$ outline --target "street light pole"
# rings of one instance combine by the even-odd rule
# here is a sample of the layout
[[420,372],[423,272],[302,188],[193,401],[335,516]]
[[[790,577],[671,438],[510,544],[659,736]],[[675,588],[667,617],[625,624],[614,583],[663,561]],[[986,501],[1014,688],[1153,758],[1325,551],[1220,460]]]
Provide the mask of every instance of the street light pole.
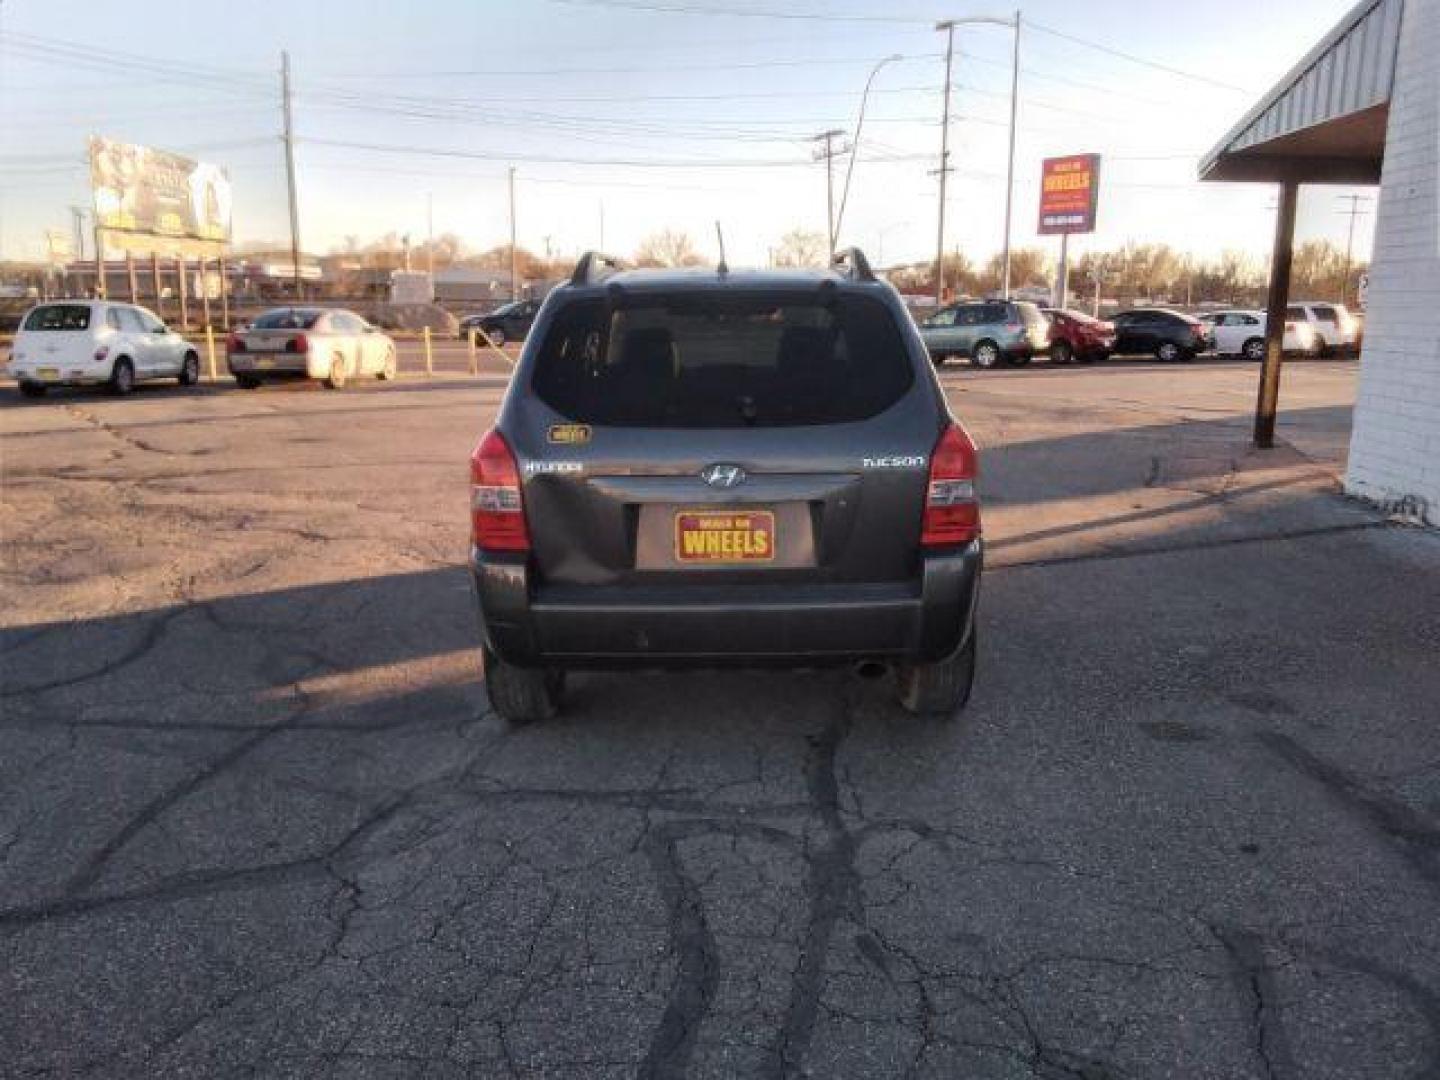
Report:
[[942,119],[942,142],[939,169],[939,197],[935,277],[935,298],[937,310],[944,303],[944,268],[943,264],[945,233],[946,185],[949,170],[948,153],[948,137],[953,58],[953,35],[957,20],[948,20],[936,24],[936,30],[944,30],[947,34],[947,39]]
[[872,69],[866,81],[860,105],[854,137],[852,141],[840,205],[833,227],[832,250],[837,240],[843,223],[843,217],[848,200],[848,194],[855,165],[871,86],[877,74],[885,65],[903,59],[899,54],[893,54],[880,60]]
[[1014,14],[1013,29],[1012,80],[1009,123],[1008,152],[1003,245],[1003,297],[1008,300],[1011,292],[1011,227],[1014,181],[1015,154],[1018,100],[1018,88],[1020,44],[1021,14],[1018,9]]

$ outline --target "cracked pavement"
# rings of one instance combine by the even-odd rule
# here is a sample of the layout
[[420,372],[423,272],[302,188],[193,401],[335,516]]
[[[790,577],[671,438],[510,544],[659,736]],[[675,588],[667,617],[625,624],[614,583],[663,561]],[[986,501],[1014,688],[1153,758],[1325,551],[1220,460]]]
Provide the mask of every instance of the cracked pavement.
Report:
[[1282,391],[1284,446],[1263,454],[1246,448],[1255,369],[1214,360],[1180,368],[1120,361],[1091,368],[944,374],[954,408],[982,443],[988,550],[976,695],[957,723],[922,724],[898,710],[887,684],[836,671],[581,675],[556,722],[510,730],[487,710],[464,560],[467,453],[505,388],[501,374],[325,391],[144,388],[125,401],[76,392],[0,404],[0,1002],[0,1076],[524,1077],[1412,1078],[1440,1076],[1440,536],[1387,521],[1336,494],[1355,365],[1290,364]]

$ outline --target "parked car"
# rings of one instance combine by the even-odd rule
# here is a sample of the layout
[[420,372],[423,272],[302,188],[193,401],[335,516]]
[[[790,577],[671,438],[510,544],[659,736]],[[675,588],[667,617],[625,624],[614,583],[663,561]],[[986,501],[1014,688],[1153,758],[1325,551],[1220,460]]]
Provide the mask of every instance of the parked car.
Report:
[[976,663],[974,620],[982,558],[975,444],[956,420],[897,294],[853,251],[844,270],[713,273],[642,270],[606,274],[613,262],[588,254],[550,298],[523,352],[494,426],[481,436],[471,459],[472,568],[481,624],[486,689],[497,713],[515,723],[554,715],[568,668],[596,666],[680,667],[725,664],[858,664],[872,672],[892,669],[902,705],[918,713],[951,716],[967,700]]
[[509,341],[521,341],[526,338],[540,308],[540,302],[532,300],[517,300],[503,305],[489,313],[470,316],[460,321],[460,335],[462,339],[467,338],[472,329],[480,329],[495,345],[502,345]]
[[[1227,310],[1201,314],[1200,319],[1211,327],[1215,353],[1223,355],[1239,355],[1249,360],[1258,362],[1264,360],[1267,314],[1262,311]],[[1286,320],[1282,346],[1284,352],[1313,355],[1320,351],[1321,342],[1311,323]]]
[[13,342],[10,369],[24,395],[42,396],[51,385],[105,385],[116,395],[128,394],[137,382],[160,378],[176,378],[182,386],[196,383],[199,377],[199,353],[186,339],[168,329],[150,310],[130,304],[97,300],[70,300],[40,304],[28,311]]
[[960,302],[941,309],[919,324],[921,335],[934,362],[941,365],[950,356],[966,356],[977,367],[991,369],[1002,363],[1025,364],[1036,354],[1045,352],[1049,345],[1049,324],[1035,304],[1022,301],[988,300]]
[[1350,352],[1358,348],[1362,332],[1362,322],[1343,305],[1327,302],[1295,301],[1287,305],[1286,320],[1308,324],[1313,328],[1321,343],[1321,350],[1326,355],[1337,352]]
[[394,340],[353,312],[341,309],[288,307],[269,310],[256,318],[248,327],[231,333],[227,340],[227,366],[240,387],[252,390],[268,378],[300,378],[322,379],[329,388],[340,389],[351,376],[373,375],[380,379],[393,379],[397,372],[397,352]]
[[1214,345],[1209,330],[1199,319],[1169,309],[1159,308],[1141,308],[1118,313],[1113,320],[1116,338],[1113,351],[1117,354],[1152,354],[1160,360],[1168,362],[1191,360]]
[[1042,312],[1050,322],[1049,351],[1052,362],[1066,365],[1074,360],[1090,362],[1107,358],[1115,345],[1115,329],[1113,325],[1084,314],[1066,309],[1042,308]]

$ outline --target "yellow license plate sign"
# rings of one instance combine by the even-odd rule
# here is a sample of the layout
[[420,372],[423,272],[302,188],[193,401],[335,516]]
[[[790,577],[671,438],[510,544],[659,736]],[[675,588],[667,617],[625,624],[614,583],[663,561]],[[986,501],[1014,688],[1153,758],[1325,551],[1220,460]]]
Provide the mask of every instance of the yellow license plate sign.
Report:
[[775,549],[775,516],[771,511],[709,510],[684,510],[676,513],[674,521],[675,553],[678,561],[686,563],[744,563],[773,561]]
[[256,368],[263,370],[267,370],[273,368],[274,364],[274,360],[269,358],[261,358],[256,361]]
[[41,367],[37,369],[37,373],[41,378],[54,380],[60,378],[60,372],[58,368],[52,367]]

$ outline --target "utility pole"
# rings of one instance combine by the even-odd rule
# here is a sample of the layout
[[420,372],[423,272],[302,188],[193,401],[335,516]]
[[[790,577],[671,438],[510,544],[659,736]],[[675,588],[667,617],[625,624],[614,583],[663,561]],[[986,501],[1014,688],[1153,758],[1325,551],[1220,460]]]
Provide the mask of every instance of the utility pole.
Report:
[[511,301],[519,299],[518,257],[516,243],[517,232],[516,225],[515,177],[516,169],[512,165],[508,171],[509,185],[510,262],[511,288]]
[[72,205],[69,208],[71,213],[74,237],[74,251],[70,262],[71,280],[68,288],[73,292],[78,292],[78,280],[75,271],[85,260],[84,221],[87,212],[84,207]]
[[291,100],[290,69],[288,51],[282,51],[281,57],[283,132],[287,181],[293,280],[293,286],[296,299],[300,299],[302,294],[298,213]]
[[1369,212],[1360,208],[1360,202],[1370,202],[1369,196],[1351,194],[1337,197],[1339,202],[1350,201],[1350,209],[1339,211],[1349,215],[1349,222],[1339,302],[1342,306],[1347,303],[1352,262],[1355,221],[1358,215]]
[[430,288],[433,299],[435,265],[434,260],[433,193],[427,193],[427,268],[431,281]]
[[944,268],[943,263],[944,249],[947,176],[950,170],[949,162],[948,141],[951,87],[952,80],[954,20],[936,23],[936,30],[944,30],[947,34],[942,120],[942,141],[939,170],[939,198],[935,282],[935,294],[937,310],[944,304]]
[[1014,181],[1015,153],[1018,102],[1018,83],[1020,59],[1020,44],[1021,14],[1018,9],[1014,14],[1013,29],[1012,82],[1010,107],[1008,156],[1004,224],[1003,255],[1003,298],[1009,300],[1011,293],[1011,227]]
[[836,156],[845,152],[847,147],[835,145],[835,140],[842,138],[845,132],[838,129],[831,129],[814,136],[812,140],[817,143],[823,141],[824,145],[813,152],[813,161],[825,160],[827,185],[827,262],[834,252],[836,243],[834,202],[833,195],[833,161]]

